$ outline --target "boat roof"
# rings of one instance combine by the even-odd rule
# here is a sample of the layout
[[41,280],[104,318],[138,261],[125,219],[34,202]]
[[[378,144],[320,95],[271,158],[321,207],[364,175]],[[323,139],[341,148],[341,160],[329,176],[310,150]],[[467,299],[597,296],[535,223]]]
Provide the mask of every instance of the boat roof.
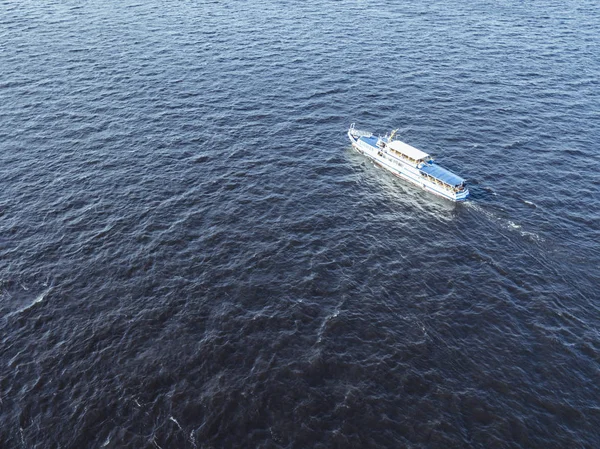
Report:
[[372,146],[376,146],[378,139],[377,137],[373,136],[361,136],[360,139],[361,140]]
[[395,140],[396,141],[389,142],[388,146],[394,150],[399,152],[413,159],[418,160],[424,159],[429,157],[429,154],[426,153],[403,142]]
[[421,167],[421,171],[449,185],[454,186],[458,185],[464,182],[465,180],[459,176],[444,168],[434,163],[430,163],[432,164],[427,164]]

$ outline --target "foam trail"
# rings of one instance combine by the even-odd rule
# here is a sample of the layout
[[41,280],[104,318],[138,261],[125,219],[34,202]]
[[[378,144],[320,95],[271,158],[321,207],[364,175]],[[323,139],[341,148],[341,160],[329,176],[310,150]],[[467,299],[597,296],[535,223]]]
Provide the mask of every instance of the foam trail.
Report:
[[501,228],[519,232],[521,236],[538,241],[543,241],[544,239],[534,232],[523,230],[521,225],[507,218],[499,216],[498,214],[470,201],[466,201],[463,205],[476,211],[484,216],[489,220],[497,223]]

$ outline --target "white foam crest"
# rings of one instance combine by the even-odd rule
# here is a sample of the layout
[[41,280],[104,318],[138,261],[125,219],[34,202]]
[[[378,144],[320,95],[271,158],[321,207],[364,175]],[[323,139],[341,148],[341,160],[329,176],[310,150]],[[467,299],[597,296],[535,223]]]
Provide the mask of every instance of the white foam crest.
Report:
[[37,304],[43,301],[52,288],[52,286],[51,286],[45,290],[38,295],[32,302],[20,308],[15,311],[8,314],[7,316],[11,316],[15,315],[20,314],[32,308]]
[[183,430],[181,426],[176,419],[172,416],[170,416],[169,419],[175,423],[182,432]]
[[336,307],[334,311],[330,314],[325,317],[319,328],[318,333],[317,331],[318,337],[316,343],[320,343],[322,341],[322,337],[323,335],[328,322],[333,319],[337,317],[340,313],[340,311],[338,307]]

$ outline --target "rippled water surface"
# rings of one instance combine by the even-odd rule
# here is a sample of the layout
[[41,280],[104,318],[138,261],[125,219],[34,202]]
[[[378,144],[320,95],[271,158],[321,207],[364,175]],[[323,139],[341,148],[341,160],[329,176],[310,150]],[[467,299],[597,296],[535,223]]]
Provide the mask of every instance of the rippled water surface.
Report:
[[[1,448],[534,448],[600,448],[600,9],[596,1],[388,1],[126,1],[5,1],[0,3],[0,442]],[[349,123],[382,134],[398,126],[401,139],[436,156],[438,161],[469,180],[472,200],[457,206],[403,183],[353,151],[345,134]]]

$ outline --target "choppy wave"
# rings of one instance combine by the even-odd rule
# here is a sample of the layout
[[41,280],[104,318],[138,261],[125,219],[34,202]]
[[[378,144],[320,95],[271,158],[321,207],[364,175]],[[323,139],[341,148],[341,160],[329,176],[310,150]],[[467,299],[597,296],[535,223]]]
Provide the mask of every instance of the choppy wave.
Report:
[[[600,225],[598,134],[598,6],[590,1],[493,2],[482,0],[463,5],[446,2],[311,2],[251,1],[243,2],[44,3],[4,2],[0,7],[0,296],[0,447],[4,448],[419,447],[598,447],[600,414],[597,368],[600,358],[598,288]],[[402,138],[470,181],[471,200],[455,205],[404,183],[352,150],[344,133],[351,122],[380,134],[399,127]]]

